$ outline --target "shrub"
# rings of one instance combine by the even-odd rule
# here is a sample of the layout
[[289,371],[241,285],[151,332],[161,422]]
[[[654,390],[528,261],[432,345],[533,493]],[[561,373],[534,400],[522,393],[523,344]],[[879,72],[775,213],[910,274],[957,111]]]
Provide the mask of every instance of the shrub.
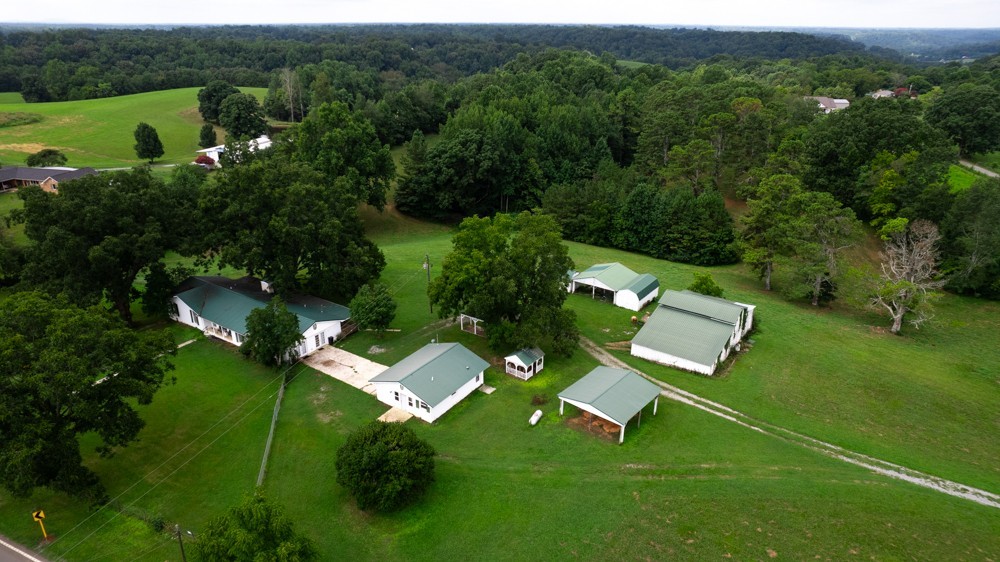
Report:
[[337,483],[346,488],[356,500],[359,510],[390,511],[416,499],[434,481],[434,450],[429,444],[418,438],[410,428],[397,423],[388,423],[376,420],[352,433],[342,447],[338,450],[336,459]]

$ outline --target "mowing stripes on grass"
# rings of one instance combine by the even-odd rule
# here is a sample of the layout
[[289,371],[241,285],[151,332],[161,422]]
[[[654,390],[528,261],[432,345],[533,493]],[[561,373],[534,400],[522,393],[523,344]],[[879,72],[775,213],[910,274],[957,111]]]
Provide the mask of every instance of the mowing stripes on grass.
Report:
[[[97,510],[68,531],[62,534],[45,547],[50,547],[73,532],[107,507],[113,504],[138,485],[145,481],[175,458],[211,432],[217,427],[240,410],[277,380],[283,377],[294,365],[269,381],[256,392],[213,424],[200,435],[191,440],[143,477],[137,480],[114,498],[103,505]],[[269,395],[267,398],[230,426],[207,445],[201,449],[136,499],[125,505],[126,508],[133,505],[157,487],[237,426],[270,399]],[[120,511],[111,518],[89,534],[64,553],[64,555],[77,547],[117,517],[121,512]]]

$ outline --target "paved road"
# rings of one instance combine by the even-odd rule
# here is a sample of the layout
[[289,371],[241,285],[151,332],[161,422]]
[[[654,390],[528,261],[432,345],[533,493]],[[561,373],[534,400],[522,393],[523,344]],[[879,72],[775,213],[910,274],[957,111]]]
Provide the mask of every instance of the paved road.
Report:
[[996,178],[1000,177],[1000,174],[987,169],[973,163],[967,160],[960,160],[960,164],[965,167],[982,174],[991,177]]
[[47,560],[24,546],[13,542],[5,537],[0,536],[0,562],[47,562]]

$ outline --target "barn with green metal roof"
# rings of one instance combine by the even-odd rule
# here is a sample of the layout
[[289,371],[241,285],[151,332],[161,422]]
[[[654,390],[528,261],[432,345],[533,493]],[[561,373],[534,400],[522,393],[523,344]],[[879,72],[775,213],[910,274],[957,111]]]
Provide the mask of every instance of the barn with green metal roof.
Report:
[[717,367],[734,349],[738,350],[742,339],[752,328],[755,306],[703,295],[689,291],[671,291],[667,290],[660,300],[656,308],[631,342],[631,354],[654,362],[708,375],[713,375]]
[[650,274],[638,274],[620,263],[611,263],[597,264],[579,273],[571,274],[570,282],[568,288],[569,292],[576,292],[581,291],[590,292],[593,298],[610,296],[615,305],[624,308],[635,311],[639,310],[658,296],[659,288],[659,283],[656,277]]

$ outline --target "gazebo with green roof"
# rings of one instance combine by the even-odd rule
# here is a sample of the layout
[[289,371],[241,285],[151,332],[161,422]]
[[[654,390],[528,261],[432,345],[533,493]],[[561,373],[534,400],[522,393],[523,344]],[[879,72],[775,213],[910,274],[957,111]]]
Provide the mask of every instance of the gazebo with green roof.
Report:
[[638,414],[641,423],[641,410],[652,401],[654,416],[656,413],[660,388],[634,372],[624,369],[601,366],[595,369],[558,394],[560,401],[560,415],[564,414],[564,406],[566,402],[580,409],[610,421],[620,426],[619,444],[623,443],[625,427],[630,420]]

